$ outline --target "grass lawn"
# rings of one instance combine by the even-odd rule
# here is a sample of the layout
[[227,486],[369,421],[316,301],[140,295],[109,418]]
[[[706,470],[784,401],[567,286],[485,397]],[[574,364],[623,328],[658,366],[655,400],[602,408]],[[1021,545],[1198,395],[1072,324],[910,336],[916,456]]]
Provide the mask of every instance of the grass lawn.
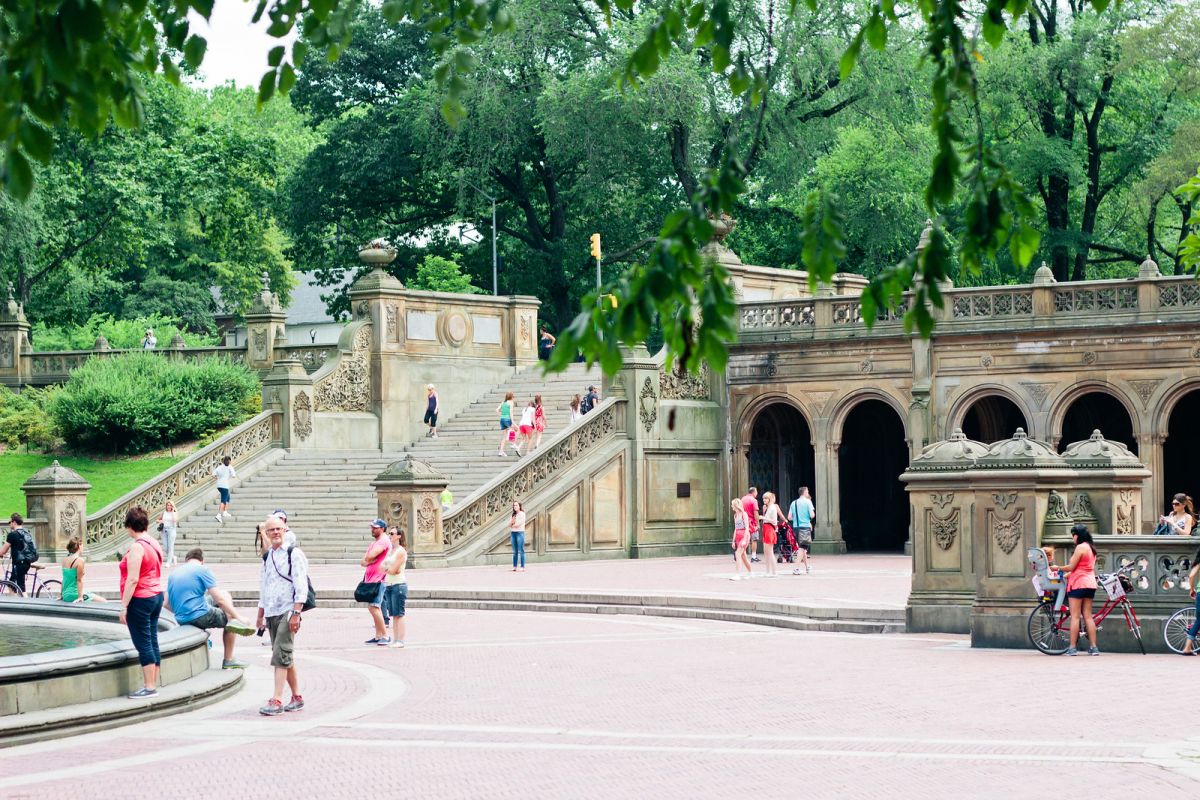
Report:
[[95,513],[109,503],[191,454],[186,452],[180,455],[139,459],[135,458],[97,460],[85,457],[11,453],[0,453],[0,516],[6,519],[12,512],[26,513],[25,496],[19,487],[40,468],[50,465],[56,457],[62,465],[75,470],[92,485],[87,497],[87,510],[89,514]]

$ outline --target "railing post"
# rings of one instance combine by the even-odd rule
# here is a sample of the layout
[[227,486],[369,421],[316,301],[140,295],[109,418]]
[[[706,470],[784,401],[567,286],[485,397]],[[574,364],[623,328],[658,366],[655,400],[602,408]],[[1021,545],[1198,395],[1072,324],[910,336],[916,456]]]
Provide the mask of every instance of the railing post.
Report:
[[1056,282],[1053,272],[1045,261],[1036,271],[1032,284],[1032,296],[1033,314],[1034,318],[1053,317],[1055,310],[1054,290],[1053,286]]
[[1144,312],[1154,313],[1160,308],[1160,299],[1156,279],[1162,277],[1157,263],[1148,256],[1140,265],[1138,279],[1138,312]]
[[818,287],[817,296],[813,299],[814,307],[814,322],[816,330],[827,330],[833,327],[833,309],[834,299],[833,288],[827,284],[823,284]]
[[279,435],[281,446],[290,450],[311,449],[316,441],[313,435],[314,416],[313,409],[313,381],[299,360],[283,359],[276,362],[273,368],[263,379],[263,410],[278,410],[281,414]]
[[442,519],[441,493],[448,485],[447,478],[426,462],[408,456],[403,460],[395,462],[378,475],[371,485],[375,488],[379,517],[405,531],[410,553],[427,558],[426,565],[435,565],[444,558],[445,547]]
[[51,465],[38,471],[20,487],[26,496],[27,523],[33,532],[38,549],[40,562],[52,562],[66,556],[66,543],[75,536],[85,540],[87,515],[86,508],[87,492],[92,486],[75,471],[62,466],[55,460]]
[[0,384],[16,387],[29,380],[31,363],[28,353],[30,349],[28,335],[30,327],[22,308],[15,300],[13,284],[9,283],[7,301],[0,306]]
[[276,295],[271,292],[268,273],[264,271],[261,276],[263,288],[250,310],[245,316],[247,331],[247,348],[246,363],[249,368],[260,370],[270,369],[274,362],[278,336],[285,326],[286,314],[282,308]]

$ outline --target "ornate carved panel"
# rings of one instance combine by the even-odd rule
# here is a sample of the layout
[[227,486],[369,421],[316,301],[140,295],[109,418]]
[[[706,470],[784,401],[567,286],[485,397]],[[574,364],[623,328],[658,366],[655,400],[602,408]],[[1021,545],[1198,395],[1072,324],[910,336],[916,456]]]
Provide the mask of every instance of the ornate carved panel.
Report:
[[78,507],[74,502],[67,502],[64,507],[60,512],[59,519],[59,527],[61,532],[65,537],[70,538],[79,534],[80,528],[81,518]]
[[371,325],[364,325],[355,333],[352,352],[340,354],[334,370],[319,381],[314,388],[315,398],[314,411],[329,412],[371,411],[369,352],[371,341]]
[[1011,554],[1022,540],[1024,529],[1024,510],[1019,508],[1011,519],[1004,519],[994,514],[991,515],[991,532],[999,548],[1007,555]]
[[293,432],[301,441],[305,441],[312,433],[312,411],[310,399],[306,392],[301,390],[296,397],[292,412],[293,420]]
[[642,388],[639,394],[638,404],[639,408],[639,417],[647,434],[651,431],[657,419],[657,398],[650,378],[646,377]]
[[961,518],[960,509],[954,508],[947,517],[939,517],[930,510],[927,519],[928,533],[929,537],[941,550],[946,551],[952,547],[961,530]]
[[1135,390],[1142,402],[1143,408],[1148,408],[1148,404],[1150,399],[1158,385],[1162,382],[1159,378],[1151,380],[1132,380],[1128,382]]
[[688,399],[706,400],[710,399],[709,385],[710,373],[707,364],[702,364],[701,369],[698,375],[687,372],[681,377],[674,368],[665,371],[660,374],[660,393],[662,398],[675,400]]
[[1020,382],[1020,385],[1025,388],[1030,397],[1034,402],[1034,406],[1039,409],[1044,408],[1049,392],[1053,385],[1052,383],[1034,382]]

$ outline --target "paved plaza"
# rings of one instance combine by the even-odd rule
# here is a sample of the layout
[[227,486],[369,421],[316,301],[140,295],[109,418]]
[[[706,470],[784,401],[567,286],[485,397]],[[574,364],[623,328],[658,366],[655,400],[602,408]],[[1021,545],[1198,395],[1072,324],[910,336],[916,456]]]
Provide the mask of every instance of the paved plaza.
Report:
[[[1200,730],[1173,687],[1184,687],[1194,663],[1174,657],[1106,654],[1098,658],[1050,658],[1031,651],[970,649],[964,636],[817,633],[690,619],[411,608],[406,649],[363,646],[371,633],[366,611],[354,608],[322,608],[306,614],[297,650],[306,709],[276,718],[261,718],[256,709],[270,694],[269,650],[252,637],[239,645],[250,666],[240,693],[203,709],[102,732],[0,750],[0,798],[345,798],[408,796],[430,798],[570,798],[1017,797],[1069,791],[1128,792],[1159,798],[1190,796],[1200,790]],[[522,576],[497,568],[411,571],[411,584],[554,587],[639,588],[654,574],[671,591],[765,593],[769,596],[900,604],[905,558],[826,557],[813,575],[733,582],[723,579],[724,558],[534,565]],[[344,567],[317,568],[317,585],[353,571]],[[1179,697],[1176,714],[1150,698]],[[243,567],[218,566],[229,584]]]

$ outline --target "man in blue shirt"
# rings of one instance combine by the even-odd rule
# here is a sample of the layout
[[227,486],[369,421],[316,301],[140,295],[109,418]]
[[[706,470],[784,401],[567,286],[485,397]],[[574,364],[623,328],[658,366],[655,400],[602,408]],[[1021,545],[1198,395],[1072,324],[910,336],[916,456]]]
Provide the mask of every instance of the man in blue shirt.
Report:
[[223,629],[223,640],[224,648],[222,669],[241,669],[246,667],[245,663],[234,660],[233,653],[236,635],[249,635],[255,629],[236,613],[229,593],[217,587],[215,577],[212,572],[203,562],[203,551],[199,548],[194,548],[187,553],[185,562],[170,573],[167,586],[167,608],[173,612],[178,623],[191,625],[205,630]]
[[[810,573],[809,557],[813,536],[813,527],[815,519],[815,508],[809,496],[808,487],[804,486],[799,488],[799,497],[791,503],[788,514],[788,518],[793,527],[805,574]],[[792,574],[802,574],[798,566]]]

